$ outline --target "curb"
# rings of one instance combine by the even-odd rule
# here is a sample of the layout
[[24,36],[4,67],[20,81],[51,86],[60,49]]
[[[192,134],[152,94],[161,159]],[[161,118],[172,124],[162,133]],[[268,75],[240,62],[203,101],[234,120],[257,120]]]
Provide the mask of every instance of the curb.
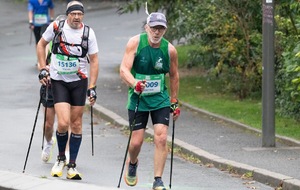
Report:
[[[183,102],[179,103],[184,107],[190,109],[199,113],[203,115],[206,115],[216,119],[224,121],[227,123],[251,132],[262,135],[261,134],[263,133],[259,130],[241,123],[231,119],[215,114],[211,113],[207,111],[193,106]],[[287,145],[292,146],[300,146],[300,141],[298,141],[294,139],[291,138],[278,135],[275,135],[276,140],[281,142]]]
[[[199,148],[175,138],[174,141],[174,146],[180,148],[184,153],[188,153],[201,160],[202,164],[213,164],[215,168],[222,169],[230,169],[241,175],[250,172],[252,173],[253,179],[261,183],[266,184],[273,187],[281,187],[285,190],[300,190],[300,180],[294,178],[289,176],[284,175],[267,170],[251,166],[246,164],[240,163],[219,157],[219,156],[209,153]],[[94,114],[98,115],[103,119],[119,127],[129,127],[128,121],[123,118],[110,110],[109,110],[97,104],[94,105]],[[187,108],[209,116],[218,119],[223,120],[226,122],[250,131],[257,133],[262,133],[258,130],[235,121],[194,107],[185,103],[182,103],[183,106]],[[280,136],[276,136],[277,140],[282,141],[288,144],[293,145],[300,145],[300,142],[296,141],[296,140]],[[149,136],[153,136],[154,132],[150,127],[144,132]],[[168,136],[166,141],[171,142],[172,138]]]

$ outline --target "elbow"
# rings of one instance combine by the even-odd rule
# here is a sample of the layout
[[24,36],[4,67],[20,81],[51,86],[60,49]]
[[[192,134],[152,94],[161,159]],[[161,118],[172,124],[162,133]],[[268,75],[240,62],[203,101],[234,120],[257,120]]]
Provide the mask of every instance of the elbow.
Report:
[[122,79],[123,79],[125,75],[125,71],[123,67],[121,66],[119,70],[119,74]]
[[127,69],[121,66],[120,68],[119,75],[121,79],[126,85],[131,86],[131,85],[129,81],[129,77],[130,79],[129,75],[128,70],[125,70]]

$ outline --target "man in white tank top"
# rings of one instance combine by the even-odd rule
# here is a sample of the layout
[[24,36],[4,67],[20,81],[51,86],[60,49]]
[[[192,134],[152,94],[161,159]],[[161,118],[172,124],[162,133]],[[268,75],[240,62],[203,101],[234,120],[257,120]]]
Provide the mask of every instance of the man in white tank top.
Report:
[[[67,166],[67,179],[82,179],[81,175],[76,168],[76,160],[82,139],[82,119],[86,97],[88,94],[88,100],[92,106],[95,102],[97,97],[96,92],[96,83],[98,76],[98,47],[96,37],[94,31],[82,22],[84,14],[84,7],[82,3],[78,1],[71,1],[67,6],[66,14],[67,18],[64,22],[61,28],[58,27],[60,23],[56,21],[50,24],[46,30],[38,44],[37,52],[39,61],[41,68],[39,76],[40,82],[44,85],[50,82],[52,87],[54,100],[54,106],[58,121],[56,135],[58,147],[58,154],[57,161],[52,168],[51,173],[52,177],[62,177],[64,166]],[[46,45],[53,40],[50,69],[46,68],[45,58],[45,51]],[[66,163],[65,147],[69,138],[69,163]],[[88,39],[85,43],[86,49],[83,45],[84,32],[88,31]],[[90,64],[89,77],[88,81],[88,64]],[[60,43],[55,43],[56,38]],[[70,125],[70,136],[68,129]]]

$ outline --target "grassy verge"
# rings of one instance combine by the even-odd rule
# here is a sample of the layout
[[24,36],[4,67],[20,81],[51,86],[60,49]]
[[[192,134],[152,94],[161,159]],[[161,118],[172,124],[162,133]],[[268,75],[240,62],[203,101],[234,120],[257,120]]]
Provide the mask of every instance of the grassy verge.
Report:
[[[222,89],[221,83],[217,78],[210,80],[206,76],[201,74],[201,71],[188,70],[181,68],[180,71],[180,89],[179,96],[180,100],[190,104],[194,106],[225,117],[235,120],[252,127],[258,129],[262,129],[262,104],[261,99],[246,99],[241,101],[232,94],[222,92],[218,89]],[[287,118],[276,115],[275,118],[275,128],[276,134],[300,140],[300,123],[291,118]],[[178,53],[180,66],[185,65],[186,53],[187,49],[184,47],[177,47]]]

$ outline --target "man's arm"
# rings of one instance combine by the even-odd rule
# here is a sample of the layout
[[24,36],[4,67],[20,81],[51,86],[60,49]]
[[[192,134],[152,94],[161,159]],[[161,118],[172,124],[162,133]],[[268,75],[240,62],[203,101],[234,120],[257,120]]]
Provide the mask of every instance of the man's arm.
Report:
[[54,8],[50,8],[49,12],[50,18],[51,23],[53,20],[54,22]]
[[178,94],[179,90],[179,81],[178,64],[178,58],[177,51],[173,45],[169,44],[169,49],[171,62],[169,75],[170,77],[170,95],[171,101],[177,99]]
[[139,40],[139,35],[132,37],[128,42],[126,46],[125,52],[121,63],[120,70],[120,76],[123,81],[129,86],[133,88],[135,87],[136,83],[136,81],[134,77],[130,72],[133,65],[133,63],[135,55]]
[[89,83],[87,93],[88,99],[90,103],[91,106],[93,106],[96,101],[97,96],[96,89],[96,85],[98,76],[99,68],[98,53],[93,53],[95,54],[89,54],[90,64],[90,72]]
[[89,55],[90,63],[90,72],[89,87],[87,88],[94,88],[96,85],[98,76],[99,68],[98,53],[94,53],[96,54],[91,54]]
[[28,19],[29,23],[33,23],[33,9],[32,5],[28,0],[27,10],[28,8]]
[[38,61],[39,70],[42,70],[40,69],[46,68],[46,47],[49,42],[48,43],[45,39],[44,41],[44,38],[41,38],[37,45],[37,49],[36,47],[37,51]]
[[[49,69],[46,66],[46,47],[49,42],[48,42],[42,38],[41,38],[37,45],[36,52],[37,50],[38,62],[38,68],[40,71],[39,77],[40,81],[43,85],[46,85],[49,79],[49,75],[46,77],[44,77],[45,71],[46,70],[47,72],[45,73],[49,73]],[[44,74],[42,74],[43,72]]]
[[28,19],[29,23],[33,23],[33,11],[28,11]]

